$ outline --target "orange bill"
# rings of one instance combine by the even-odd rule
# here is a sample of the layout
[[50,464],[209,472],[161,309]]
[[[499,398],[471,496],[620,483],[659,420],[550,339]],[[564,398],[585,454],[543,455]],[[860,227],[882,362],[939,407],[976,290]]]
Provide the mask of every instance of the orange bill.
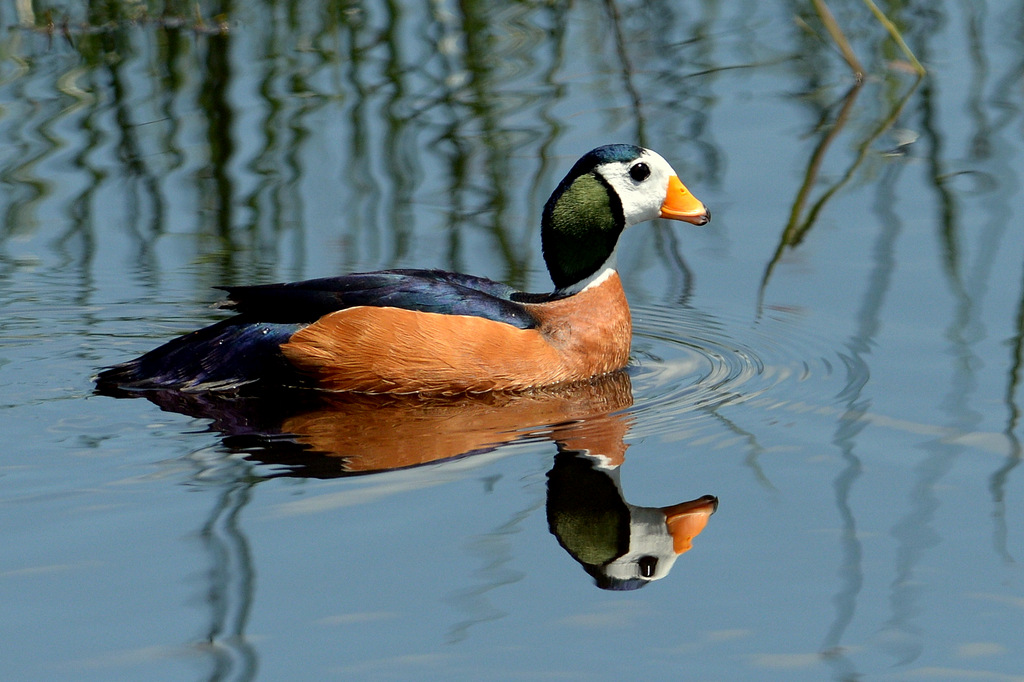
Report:
[[673,175],[669,179],[668,188],[664,202],[661,207],[660,217],[688,222],[697,225],[707,224],[710,220],[710,213],[702,202],[697,199],[683,184],[677,176]]
[[710,516],[716,511],[718,504],[717,498],[710,496],[705,496],[696,500],[662,508],[666,516],[666,521],[669,531],[673,538],[673,547],[676,554],[681,554],[692,548],[692,541],[705,527]]

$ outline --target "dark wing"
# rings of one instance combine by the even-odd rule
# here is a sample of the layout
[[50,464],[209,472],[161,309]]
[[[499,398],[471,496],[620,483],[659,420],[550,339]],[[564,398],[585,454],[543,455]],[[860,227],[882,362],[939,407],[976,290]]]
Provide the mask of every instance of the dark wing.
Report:
[[257,381],[266,383],[301,384],[301,379],[280,352],[280,346],[304,325],[299,324],[269,323],[250,319],[244,315],[238,315],[176,338],[134,359],[102,370],[96,378],[98,392],[120,396],[125,389],[170,389],[190,391],[215,390],[234,390]]
[[233,287],[223,287],[231,299],[224,306],[255,319],[275,323],[311,323],[332,312],[356,306],[391,307],[431,313],[476,316],[524,329],[536,328],[537,322],[523,306],[513,301],[514,288],[487,279],[437,270],[386,270],[283,284]]
[[175,339],[135,359],[103,370],[96,378],[100,392],[119,394],[126,389],[233,390],[256,382],[302,385],[303,381],[279,350],[296,331],[332,312],[356,306],[394,307],[424,312],[476,316],[526,329],[537,327],[536,319],[521,305],[510,299],[516,293],[512,288],[486,279],[433,270],[391,270],[290,283],[225,288],[231,300],[224,307],[236,310],[236,316]]

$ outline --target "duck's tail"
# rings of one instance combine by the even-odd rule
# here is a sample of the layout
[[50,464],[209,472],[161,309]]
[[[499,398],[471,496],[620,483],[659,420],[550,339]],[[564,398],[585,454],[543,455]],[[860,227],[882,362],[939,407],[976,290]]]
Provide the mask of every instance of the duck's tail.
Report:
[[295,324],[257,322],[239,315],[176,338],[134,359],[102,370],[95,378],[99,393],[115,394],[148,389],[168,389],[186,391],[232,391],[255,382],[291,384],[301,383],[301,379],[281,353],[280,348],[303,325]]

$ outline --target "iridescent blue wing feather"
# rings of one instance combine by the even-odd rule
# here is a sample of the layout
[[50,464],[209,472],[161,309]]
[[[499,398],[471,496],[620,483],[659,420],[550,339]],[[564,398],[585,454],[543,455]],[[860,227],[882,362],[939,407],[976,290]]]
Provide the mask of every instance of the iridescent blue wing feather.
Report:
[[101,371],[96,378],[99,391],[113,394],[124,389],[151,389],[164,388],[184,390],[233,390],[258,381],[299,385],[301,381],[279,350],[280,346],[304,325],[260,322],[243,315],[239,315],[176,338],[134,359]]
[[266,321],[311,323],[329,313],[356,306],[392,307],[432,313],[477,316],[525,329],[534,328],[537,323],[523,307],[511,299],[515,289],[487,279],[437,270],[387,270],[291,283],[223,288],[228,292],[230,301],[224,306]]

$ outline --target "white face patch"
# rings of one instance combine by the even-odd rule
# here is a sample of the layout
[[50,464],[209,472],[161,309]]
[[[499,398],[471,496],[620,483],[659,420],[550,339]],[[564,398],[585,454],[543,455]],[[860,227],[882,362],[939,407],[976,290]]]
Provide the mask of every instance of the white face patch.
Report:
[[654,151],[644,149],[638,158],[629,162],[611,162],[600,165],[596,169],[619,196],[622,206],[626,227],[659,217],[668,189],[669,178],[677,174],[666,160]]
[[[637,507],[627,504],[630,510],[630,532],[628,552],[601,568],[607,576],[623,580],[643,577],[647,580],[658,580],[666,576],[670,571],[678,557],[674,550],[674,541],[666,523],[665,514],[656,508]],[[653,574],[643,576],[640,569],[641,560],[646,560],[653,568]]]

